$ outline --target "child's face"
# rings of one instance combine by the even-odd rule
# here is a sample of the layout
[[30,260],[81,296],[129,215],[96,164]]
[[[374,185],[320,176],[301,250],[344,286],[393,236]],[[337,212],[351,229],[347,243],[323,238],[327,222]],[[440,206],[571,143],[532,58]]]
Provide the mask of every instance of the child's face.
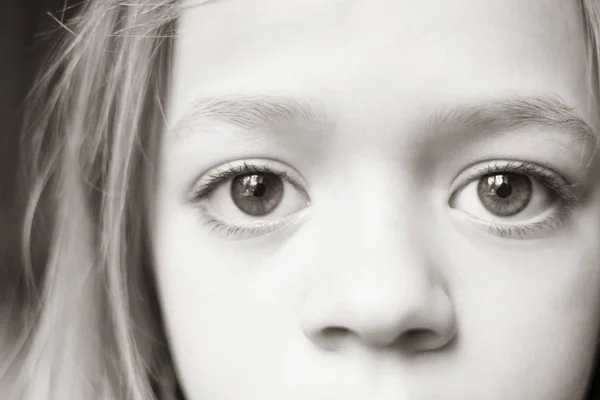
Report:
[[581,13],[575,1],[543,0],[432,1],[344,0],[221,0],[183,11],[176,45],[169,119],[173,124],[163,141],[154,243],[158,284],[169,337],[181,383],[190,399],[249,400],[348,400],[581,399],[592,362],[600,318],[600,204],[592,154],[595,141],[589,126],[594,126]]

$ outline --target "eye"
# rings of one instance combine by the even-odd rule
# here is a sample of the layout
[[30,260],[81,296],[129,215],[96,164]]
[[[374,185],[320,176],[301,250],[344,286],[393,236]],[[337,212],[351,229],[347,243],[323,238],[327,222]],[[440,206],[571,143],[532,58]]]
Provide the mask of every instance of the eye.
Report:
[[294,169],[282,163],[269,160],[247,160],[225,164],[214,169],[201,178],[194,193],[194,201],[198,206],[204,221],[213,228],[213,231],[225,232],[229,234],[234,233],[237,238],[246,238],[270,232],[289,221],[297,212],[306,208],[311,202],[301,182],[302,178]]
[[533,177],[518,173],[506,172],[485,175],[469,183],[456,193],[453,203],[454,208],[461,210],[477,218],[483,219],[513,221],[517,220],[522,221],[538,216],[548,209],[556,200],[557,196],[551,189],[545,186]]
[[565,215],[564,211],[568,209],[573,201],[573,187],[558,174],[546,168],[533,164],[517,162],[492,162],[474,167],[466,177],[458,180],[464,182],[451,196],[449,203],[450,207],[462,212],[478,225],[499,236],[510,237],[514,236],[523,237],[556,227]]

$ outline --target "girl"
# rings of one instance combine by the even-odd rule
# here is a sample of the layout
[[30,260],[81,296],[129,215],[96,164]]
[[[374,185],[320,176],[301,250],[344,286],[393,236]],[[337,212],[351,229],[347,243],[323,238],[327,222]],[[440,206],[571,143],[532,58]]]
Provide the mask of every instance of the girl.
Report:
[[[369,400],[581,400],[593,398],[594,359],[600,332],[600,179],[595,148],[598,128],[598,43],[600,4],[597,0],[441,1],[286,0],[152,1],[97,0],[84,2],[79,16],[64,27],[65,40],[42,75],[30,120],[33,152],[27,158],[34,182],[25,233],[26,244],[41,222],[36,210],[47,210],[51,223],[43,289],[19,371],[6,397],[28,399]],[[39,268],[29,259],[28,271]]]

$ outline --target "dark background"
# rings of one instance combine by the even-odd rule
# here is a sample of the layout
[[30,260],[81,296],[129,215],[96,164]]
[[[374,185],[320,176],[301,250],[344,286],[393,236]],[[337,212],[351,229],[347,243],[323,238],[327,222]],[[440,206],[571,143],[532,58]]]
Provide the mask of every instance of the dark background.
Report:
[[[78,0],[71,0],[67,6],[66,0],[0,0],[0,312],[9,309],[12,314],[19,312],[15,295],[19,290],[22,267],[20,260],[20,225],[25,206],[25,181],[19,173],[19,164],[28,162],[23,154],[24,147],[20,142],[24,102],[41,62],[48,53],[50,44],[57,39],[61,26],[48,14],[50,13],[60,20],[63,8],[71,6]],[[7,332],[0,324],[0,339]],[[67,17],[76,9],[72,8]]]

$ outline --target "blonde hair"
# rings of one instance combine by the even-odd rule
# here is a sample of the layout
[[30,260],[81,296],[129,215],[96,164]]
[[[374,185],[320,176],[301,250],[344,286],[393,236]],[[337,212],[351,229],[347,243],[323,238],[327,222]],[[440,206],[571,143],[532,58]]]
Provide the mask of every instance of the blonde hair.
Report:
[[[55,51],[55,55],[43,69],[35,91],[43,94],[32,106],[31,118],[35,119],[28,140],[34,148],[28,157],[30,174],[35,178],[25,225],[25,266],[30,275],[34,267],[30,258],[30,234],[40,199],[44,199],[41,210],[50,214],[53,220],[43,287],[38,300],[39,309],[31,309],[34,335],[27,345],[27,357],[21,366],[20,382],[13,386],[12,396],[33,399],[151,399],[156,394],[165,399],[174,398],[174,374],[170,380],[164,370],[170,364],[151,278],[147,234],[151,195],[147,196],[154,178],[156,154],[164,121],[162,103],[167,95],[169,62],[177,8],[175,1],[141,1],[105,0],[84,2],[80,15],[64,26],[66,37]],[[45,199],[42,192],[49,186],[51,190]]]
[[[177,385],[160,316],[159,304],[153,282],[148,235],[152,206],[150,193],[154,183],[157,154],[164,123],[163,105],[168,96],[170,59],[176,19],[180,6],[176,0],[129,1],[125,0],[85,1],[78,16],[63,26],[64,38],[52,58],[44,68],[35,88],[26,139],[32,150],[27,154],[28,170],[32,178],[31,199],[24,227],[24,266],[32,297],[22,343],[13,359],[20,373],[10,389],[9,398],[36,399],[173,399],[177,397]],[[582,11],[587,30],[591,86],[598,89],[598,68],[600,28],[600,0],[582,0]],[[49,252],[42,262],[32,261],[32,227],[48,223],[49,239],[40,244]],[[43,262],[43,285],[37,284],[34,278]]]

